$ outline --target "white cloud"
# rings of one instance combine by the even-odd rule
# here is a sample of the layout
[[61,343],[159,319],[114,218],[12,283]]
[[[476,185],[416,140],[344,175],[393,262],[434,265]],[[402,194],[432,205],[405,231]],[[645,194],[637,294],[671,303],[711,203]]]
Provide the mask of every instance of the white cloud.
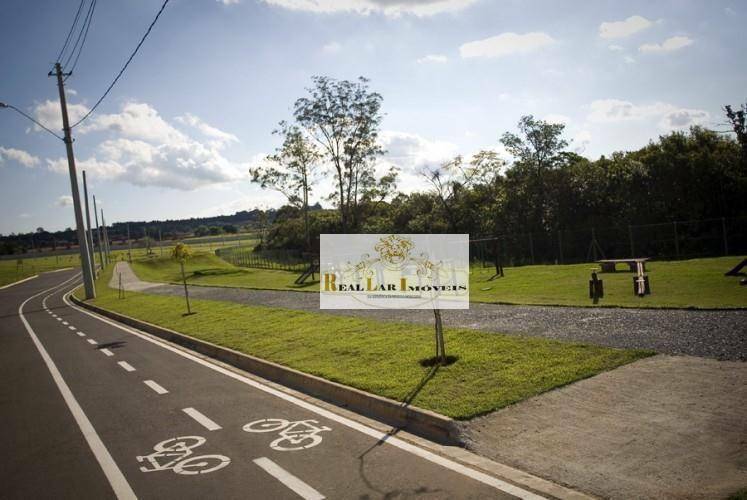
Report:
[[218,2],[223,4],[224,5],[235,5],[240,3],[240,0],[215,0]]
[[472,58],[479,57],[490,58],[501,57],[516,54],[524,54],[532,52],[551,45],[557,42],[552,37],[542,32],[534,32],[523,34],[518,34],[509,32],[485,39],[469,42],[460,46],[460,54],[462,58]]
[[613,44],[614,45],[609,45],[608,48],[609,50],[617,52],[621,52],[625,50],[624,49],[622,46]]
[[427,139],[417,134],[394,131],[385,131],[380,134],[380,142],[383,148],[387,151],[384,160],[400,167],[404,170],[415,172],[422,167],[437,165],[452,159],[458,152],[457,145],[444,141],[435,141]]
[[198,130],[205,136],[213,140],[210,144],[214,147],[219,148],[223,148],[226,144],[234,142],[239,142],[239,139],[233,134],[221,130],[206,123],[196,116],[189,113],[175,118],[177,122],[191,126]]
[[685,36],[676,36],[666,39],[662,44],[644,44],[639,47],[639,51],[643,53],[665,53],[675,51],[691,45],[693,44],[693,40]]
[[573,145],[575,146],[574,151],[578,154],[582,154],[586,149],[590,143],[592,138],[591,132],[587,130],[580,130],[573,138]]
[[624,62],[626,62],[628,64],[633,64],[637,61],[631,56],[628,55],[624,56]]
[[624,38],[648,28],[653,24],[650,20],[638,15],[634,15],[622,21],[606,22],[601,23],[599,27],[599,35],[601,38],[608,39]]
[[447,12],[453,12],[464,9],[478,0],[261,0],[268,4],[292,10],[320,13],[326,13],[345,12],[366,15],[374,13],[381,13],[385,15],[395,17],[405,14],[409,14],[417,16],[429,16]]
[[32,216],[31,214],[27,213],[21,213],[20,215],[19,213],[19,218],[26,219],[31,218]]
[[40,163],[40,159],[23,150],[12,148],[7,148],[0,146],[0,163],[7,159],[16,161],[25,167],[30,168],[36,166]]
[[[179,123],[191,126],[210,140],[204,142],[181,132],[161,117],[157,111],[148,104],[129,102],[124,105],[120,113],[95,116],[81,126],[80,133],[105,132],[110,136],[99,144],[92,156],[77,161],[79,169],[85,169],[92,177],[126,182],[139,186],[157,186],[183,190],[190,190],[205,186],[230,183],[246,177],[246,165],[227,160],[219,151],[226,143],[238,141],[236,137],[207,124],[194,115],[186,114],[178,118]],[[65,158],[47,159],[48,169],[61,173],[67,170]]]
[[65,207],[74,205],[73,204],[73,200],[72,196],[68,195],[62,195],[56,200],[55,204],[60,207]]
[[322,51],[325,53],[330,54],[334,54],[338,53],[342,50],[342,46],[339,42],[333,41],[326,44],[322,47]]
[[438,54],[430,54],[416,60],[418,64],[429,64],[434,63],[439,64],[443,64],[448,62],[448,57],[444,55]]
[[636,105],[628,101],[613,99],[594,100],[590,106],[590,112],[586,120],[595,123],[610,123],[650,119],[658,119],[658,126],[663,129],[683,129],[693,125],[706,123],[710,118],[709,112],[702,110],[681,108],[671,104],[660,102],[644,105]]
[[[53,131],[62,131],[62,121],[60,105],[57,101],[46,100],[42,103],[36,105],[33,111],[34,118],[46,127]],[[68,115],[71,125],[75,123],[87,113],[88,109],[85,105],[68,103]],[[32,129],[38,132],[43,130],[35,124]]]

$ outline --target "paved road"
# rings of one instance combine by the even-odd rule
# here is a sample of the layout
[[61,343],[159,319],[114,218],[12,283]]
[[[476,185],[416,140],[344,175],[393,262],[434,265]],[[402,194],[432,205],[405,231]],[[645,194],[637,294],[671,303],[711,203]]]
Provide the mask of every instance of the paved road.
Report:
[[63,296],[77,278],[72,271],[45,274],[36,279],[0,291],[0,441],[0,496],[4,498],[289,498],[492,498],[533,497],[528,492],[395,438],[385,439],[382,433],[193,356],[153,338],[71,306]]
[[[566,341],[591,343],[610,347],[651,349],[661,353],[676,355],[687,355],[737,361],[747,361],[747,310],[716,311],[524,306],[472,303],[469,310],[452,310],[443,312],[444,323],[449,326],[472,328],[481,330],[543,337]],[[320,312],[318,294],[288,291],[256,290],[234,288],[192,286],[189,293],[192,297]],[[378,320],[432,324],[433,316],[431,311],[405,310],[326,310],[331,314],[367,317]],[[161,295],[184,295],[182,286],[142,282],[133,273],[127,263],[117,263],[117,271],[121,272],[126,289]]]

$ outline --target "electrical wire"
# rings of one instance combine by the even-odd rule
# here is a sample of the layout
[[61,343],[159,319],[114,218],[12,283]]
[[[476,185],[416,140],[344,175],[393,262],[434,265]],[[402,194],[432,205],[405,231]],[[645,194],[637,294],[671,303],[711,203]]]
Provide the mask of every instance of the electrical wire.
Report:
[[64,142],[64,138],[52,131],[24,112],[12,105],[5,103],[0,102],[0,108],[8,108],[13,110],[25,117],[34,123],[38,126],[56,137]]
[[71,129],[75,127],[88,118],[105,98],[117,82],[133,59],[148,36],[164,10],[169,1],[170,0],[165,0],[160,9],[151,23],[147,30],[122,68],[109,86],[103,94],[88,112],[79,120],[71,126]]
[[87,19],[87,23],[84,24],[85,30],[83,33],[83,38],[77,53],[74,59],[72,67],[69,67],[68,74],[63,81],[66,81],[72,74],[74,70],[77,65],[79,58],[81,54],[92,22],[93,16],[97,2],[97,0],[92,0],[92,6],[90,11],[90,15]]
[[84,4],[85,0],[81,0],[78,7],[74,20],[69,31],[62,48],[59,53],[55,61],[59,63],[65,50],[66,49],[79,18],[82,8]]
[[84,33],[87,35],[88,28],[92,19],[93,13],[94,7],[95,9],[96,0],[92,0],[89,5],[88,10],[85,17],[77,36],[76,41],[63,64],[63,68],[67,68],[73,56],[76,52],[76,50],[82,50],[83,45],[84,41],[83,37]]

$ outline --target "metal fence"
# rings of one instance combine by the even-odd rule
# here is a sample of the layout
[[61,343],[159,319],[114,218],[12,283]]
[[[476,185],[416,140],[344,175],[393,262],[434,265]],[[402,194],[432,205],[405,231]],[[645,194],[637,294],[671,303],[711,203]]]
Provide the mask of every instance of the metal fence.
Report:
[[737,217],[638,225],[597,227],[563,230],[550,232],[510,233],[470,239],[470,257],[473,264],[491,267],[496,265],[511,266],[554,263],[559,264],[590,262],[606,258],[621,258],[644,257],[672,260],[689,258],[747,254],[747,217]]
[[235,246],[216,250],[216,255],[226,261],[236,266],[244,267],[270,269],[297,272],[301,273],[306,270],[313,261],[314,256],[301,251],[291,250],[273,250],[255,251],[250,247]]

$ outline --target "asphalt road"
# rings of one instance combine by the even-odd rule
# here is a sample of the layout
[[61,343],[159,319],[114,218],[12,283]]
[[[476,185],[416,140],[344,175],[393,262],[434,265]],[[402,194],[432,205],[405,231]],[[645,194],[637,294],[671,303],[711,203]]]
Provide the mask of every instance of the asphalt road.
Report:
[[45,275],[0,291],[0,444],[0,497],[5,498],[308,498],[533,498],[529,492],[382,433],[213,364],[138,332],[71,306],[64,296],[76,280],[74,270]]

